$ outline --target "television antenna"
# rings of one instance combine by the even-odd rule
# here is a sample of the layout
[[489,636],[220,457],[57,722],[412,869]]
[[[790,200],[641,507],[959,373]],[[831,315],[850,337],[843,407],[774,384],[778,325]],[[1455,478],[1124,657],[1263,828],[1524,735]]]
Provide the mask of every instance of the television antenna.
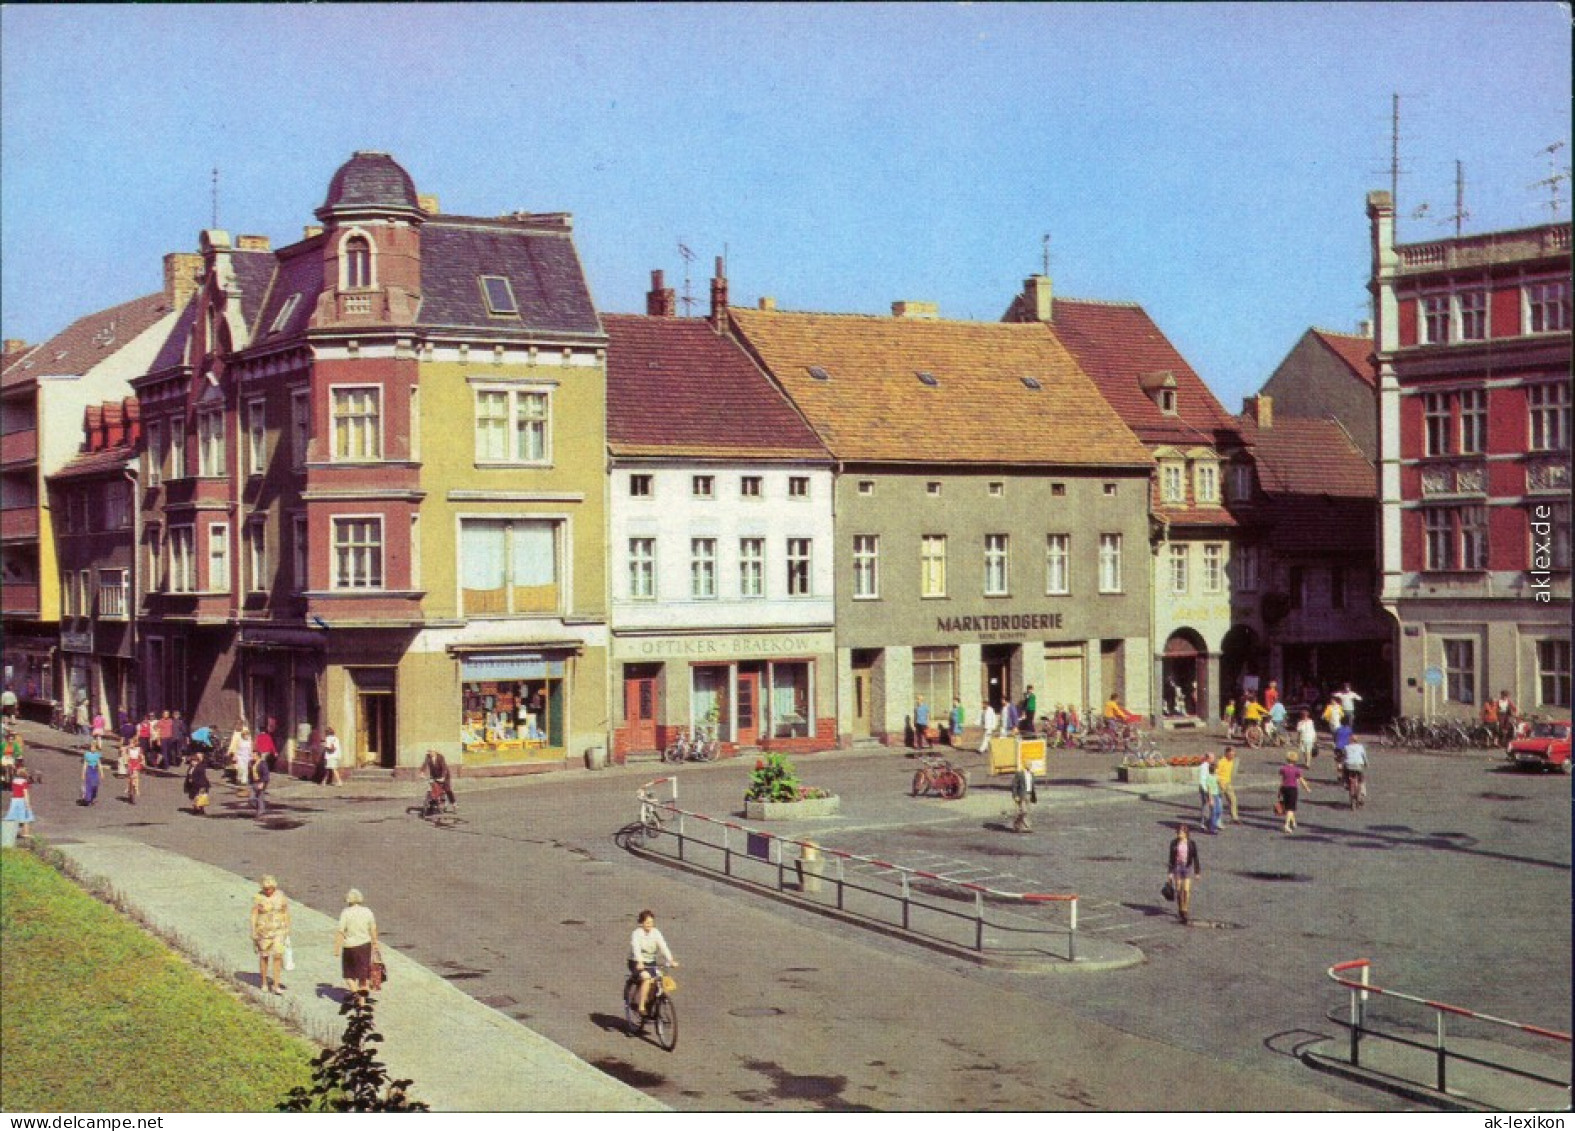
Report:
[[1570,170],[1568,166],[1561,168],[1558,164],[1558,153],[1566,144],[1561,140],[1544,147],[1541,152],[1547,155],[1550,171],[1549,176],[1527,187],[1533,190],[1545,187],[1549,192],[1549,199],[1546,206],[1556,218],[1563,204],[1560,198],[1561,184],[1570,179]]
[[1455,228],[1455,234],[1457,238],[1461,237],[1463,222],[1471,216],[1465,205],[1465,180],[1462,161],[1457,160],[1455,164],[1456,168],[1456,190],[1455,211],[1448,219],[1454,220]]
[[1042,253],[1043,275],[1048,278],[1050,274],[1050,264],[1051,256],[1050,249],[1051,237],[1048,233],[1043,235],[1042,240]]
[[212,170],[211,177],[211,228],[217,230],[218,226],[219,192],[219,170],[216,165]]
[[691,316],[694,300],[692,295],[690,266],[696,259],[695,253],[681,240],[677,244],[679,253],[684,262],[684,290],[682,301],[684,308],[685,316]]

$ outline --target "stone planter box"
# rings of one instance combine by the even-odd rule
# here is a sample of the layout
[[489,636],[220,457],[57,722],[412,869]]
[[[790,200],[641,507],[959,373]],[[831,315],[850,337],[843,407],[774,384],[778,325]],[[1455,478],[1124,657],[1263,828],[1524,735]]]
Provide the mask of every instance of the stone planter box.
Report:
[[836,796],[789,802],[769,802],[745,801],[745,817],[749,820],[789,820],[830,817],[838,813],[840,806],[840,798]]
[[1154,767],[1132,766],[1117,766],[1118,780],[1134,784],[1189,784],[1196,782],[1197,766],[1166,766]]

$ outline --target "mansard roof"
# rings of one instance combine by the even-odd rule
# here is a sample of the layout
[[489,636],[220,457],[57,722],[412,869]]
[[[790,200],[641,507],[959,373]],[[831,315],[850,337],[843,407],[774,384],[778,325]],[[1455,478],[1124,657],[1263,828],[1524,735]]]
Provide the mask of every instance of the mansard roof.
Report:
[[358,151],[336,171],[331,181],[325,203],[317,210],[320,217],[342,210],[412,210],[420,207],[414,182],[406,170],[387,153],[375,151]]
[[[537,333],[600,336],[602,329],[571,234],[566,225],[435,215],[421,229],[421,305],[417,323],[429,329],[459,328],[500,333]],[[508,278],[518,314],[498,315],[490,312],[479,280],[485,275]]]

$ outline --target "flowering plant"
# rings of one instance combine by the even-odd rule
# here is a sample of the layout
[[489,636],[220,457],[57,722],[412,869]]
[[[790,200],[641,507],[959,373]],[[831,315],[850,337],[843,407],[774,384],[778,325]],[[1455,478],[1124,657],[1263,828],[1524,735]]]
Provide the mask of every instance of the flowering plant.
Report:
[[771,753],[756,761],[745,797],[746,801],[767,802],[788,802],[828,796],[826,791],[805,786],[800,783],[793,767],[786,755],[779,753]]

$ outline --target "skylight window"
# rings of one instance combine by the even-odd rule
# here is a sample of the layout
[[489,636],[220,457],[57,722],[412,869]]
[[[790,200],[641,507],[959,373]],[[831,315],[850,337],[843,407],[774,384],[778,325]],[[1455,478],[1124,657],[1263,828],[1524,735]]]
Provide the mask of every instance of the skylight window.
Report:
[[286,299],[270,327],[269,333],[279,333],[288,325],[301,299],[300,293],[293,293]]
[[828,371],[823,367],[816,365],[807,366],[807,371],[812,378],[819,381],[829,381],[830,375]]
[[938,379],[931,373],[927,371],[918,371],[916,375],[919,381],[923,384],[930,387],[938,387],[939,383]]
[[518,310],[509,279],[499,276],[481,276],[480,282],[490,315],[518,315]]
[[1042,383],[1036,378],[1031,376],[1022,376],[1021,380],[1024,386],[1031,390],[1042,390]]

